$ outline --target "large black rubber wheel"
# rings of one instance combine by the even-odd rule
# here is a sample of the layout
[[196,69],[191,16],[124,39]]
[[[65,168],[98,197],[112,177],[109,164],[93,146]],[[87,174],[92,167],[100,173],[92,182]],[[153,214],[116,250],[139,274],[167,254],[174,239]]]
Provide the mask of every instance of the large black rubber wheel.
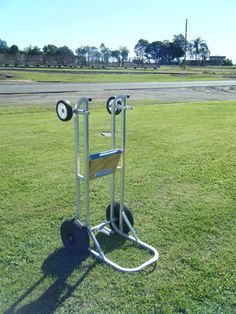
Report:
[[[112,97],[108,98],[106,105],[107,110],[109,114],[112,114],[112,105],[115,98],[114,96],[110,96]],[[115,108],[115,115],[117,115],[121,113],[121,109],[117,108]],[[117,104],[118,103],[120,105],[121,105],[121,101],[118,100]]]
[[70,101],[65,100],[61,100],[57,102],[56,107],[56,111],[57,115],[61,121],[66,122],[64,121],[68,121],[72,118],[73,114],[73,110],[69,102]]
[[[117,227],[118,229],[120,226],[119,221],[120,203],[118,202],[114,202],[114,218],[116,219],[115,224]],[[130,209],[125,205],[124,206],[124,211],[132,227],[134,223],[134,221],[133,215]],[[123,218],[123,231],[124,233],[128,233],[130,230],[128,226],[124,220]],[[110,218],[110,209],[111,211],[110,204],[107,208],[106,213],[106,218],[109,222]],[[111,223],[110,222],[110,226],[113,231],[114,229]]]
[[82,225],[79,221],[74,219],[70,219],[63,222],[61,226],[60,233],[61,231],[61,238],[64,246],[67,250],[76,255],[84,255],[87,253],[89,246],[89,237],[88,232],[85,226]]

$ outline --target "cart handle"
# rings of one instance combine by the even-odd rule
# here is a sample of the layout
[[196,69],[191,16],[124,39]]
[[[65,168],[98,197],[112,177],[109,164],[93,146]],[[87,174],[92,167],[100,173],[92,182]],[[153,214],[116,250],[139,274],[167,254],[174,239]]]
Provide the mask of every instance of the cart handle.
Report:
[[[125,99],[130,98],[130,95],[126,94],[127,95],[121,95],[115,96],[115,97],[114,101],[116,102],[116,106],[117,108],[122,110],[123,107],[123,105],[125,110],[130,110],[135,108],[133,106],[129,106],[125,104]],[[119,99],[121,102],[121,104],[118,103]]]
[[87,110],[88,110],[88,103],[92,101],[92,98],[84,97],[80,98],[79,98],[75,105],[74,110],[78,110],[83,103],[84,107],[83,105],[84,108],[82,109]]

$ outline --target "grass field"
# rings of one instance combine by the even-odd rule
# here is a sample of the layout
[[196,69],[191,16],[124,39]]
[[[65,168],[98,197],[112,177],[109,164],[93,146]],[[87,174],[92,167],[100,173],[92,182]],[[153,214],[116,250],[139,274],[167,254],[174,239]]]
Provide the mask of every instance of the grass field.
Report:
[[0,68],[0,79],[7,77],[14,80],[26,80],[50,82],[135,82],[158,81],[175,81],[210,80],[234,79],[236,75],[236,67],[188,67],[184,69],[182,67],[172,66],[164,66],[157,69],[144,69],[140,68],[136,69],[131,68],[129,69],[120,68],[114,69],[115,68],[99,69],[90,69],[86,68],[82,69],[78,68],[44,68]]
[[[236,313],[236,275],[235,271],[236,253],[235,249],[236,237],[236,101],[174,104],[144,105],[144,101],[130,102],[136,109],[127,113],[127,159],[126,202],[133,210],[136,229],[141,239],[158,249],[160,256],[156,268],[151,267],[139,273],[129,274],[121,273],[89,257],[82,261],[62,249],[59,233],[61,222],[75,215],[73,128],[73,122],[61,123],[56,116],[53,105],[15,106],[0,106],[0,113],[0,172],[1,176],[0,185],[0,313],[163,313]],[[106,252],[111,258],[125,266],[136,265],[147,257],[146,253],[114,236],[110,241],[100,238]],[[110,147],[110,138],[100,136],[101,132],[110,131],[110,118],[100,103],[91,108],[91,152],[100,151]],[[109,200],[109,177],[91,182],[91,213],[92,223],[103,221]]]

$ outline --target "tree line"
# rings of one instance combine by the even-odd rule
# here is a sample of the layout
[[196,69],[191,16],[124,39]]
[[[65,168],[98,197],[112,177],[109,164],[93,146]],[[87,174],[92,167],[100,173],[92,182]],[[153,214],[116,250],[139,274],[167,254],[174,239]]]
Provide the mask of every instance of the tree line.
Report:
[[70,48],[66,46],[58,47],[52,44],[45,45],[42,49],[37,46],[31,46],[27,47],[23,50],[20,50],[17,45],[13,45],[10,47],[8,47],[6,42],[0,39],[0,53],[8,54],[12,55],[19,54],[24,54],[33,56],[39,56],[43,55],[58,58],[63,58],[67,59],[77,56],[81,64],[92,64],[98,62],[100,62],[104,64],[108,64],[110,62],[116,62],[123,66],[125,61],[127,61],[129,53],[130,52],[127,47],[121,46],[116,50],[111,50],[102,43],[99,48],[92,46],[81,46],[75,50],[75,54]]
[[[186,41],[184,35],[180,34],[178,35],[174,35],[172,41],[167,40],[150,42],[145,39],[139,39],[134,48],[135,56],[132,61],[141,67],[146,63],[153,63],[161,65],[164,64],[168,65],[171,64],[179,64],[187,59],[198,61],[199,64],[204,64],[210,55],[210,51],[206,42],[199,37],[190,41]],[[103,43],[98,47],[86,45],[78,47],[74,52],[67,46],[58,47],[52,44],[45,45],[42,49],[37,46],[30,46],[21,51],[16,44],[8,47],[6,42],[0,39],[0,53],[5,53],[14,55],[22,53],[28,55],[40,55],[49,56],[61,59],[67,59],[77,57],[79,64],[88,65],[99,63],[106,65],[111,62],[115,62],[120,66],[124,66],[125,61],[128,61],[130,52],[127,47],[121,46],[116,50],[111,50]]]
[[168,40],[160,41],[156,41],[149,43],[148,40],[140,39],[134,48],[135,53],[137,61],[141,64],[145,62],[150,62],[152,59],[155,63],[164,64],[170,64],[175,63],[179,64],[182,59],[187,56],[191,60],[198,60],[204,63],[208,59],[210,55],[210,51],[205,41],[199,37],[189,42],[187,42],[182,34],[174,35],[172,42]]

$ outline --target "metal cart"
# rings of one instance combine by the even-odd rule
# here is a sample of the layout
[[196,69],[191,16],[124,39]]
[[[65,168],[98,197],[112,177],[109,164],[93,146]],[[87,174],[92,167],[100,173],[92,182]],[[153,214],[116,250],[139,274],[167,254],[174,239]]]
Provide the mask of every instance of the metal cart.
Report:
[[[56,112],[61,121],[69,121],[74,114],[75,144],[75,160],[76,182],[76,218],[64,221],[61,226],[61,235],[62,241],[66,249],[75,254],[84,255],[89,251],[95,258],[97,258],[120,271],[127,272],[134,272],[139,271],[147,266],[155,263],[159,259],[159,254],[155,248],[140,240],[133,226],[133,215],[129,208],[124,204],[125,198],[125,163],[126,141],[126,111],[133,108],[127,105],[126,102],[128,95],[111,96],[107,102],[107,109],[111,116],[112,123],[111,137],[112,141],[110,150],[105,151],[94,154],[89,154],[89,104],[92,99],[84,97],[79,99],[73,109],[68,100],[59,100],[56,106]],[[106,256],[96,236],[95,232],[101,232],[108,236],[115,233],[122,237],[135,243],[140,247],[149,251],[153,255],[150,259],[137,267],[129,268],[123,267],[112,261]],[[89,192],[90,180],[102,177],[110,174],[111,180],[110,203],[106,211],[106,221],[92,227],[90,224],[90,199]],[[81,116],[83,119],[84,130],[83,151],[83,158],[84,174],[81,173],[79,128]],[[121,114],[121,147],[116,148],[116,115]],[[115,171],[120,170],[120,202],[115,201]],[[81,195],[80,186],[84,183],[85,211],[85,224],[81,223],[81,204],[80,199]],[[90,248],[90,238],[93,240],[94,248]],[[129,231],[132,235],[128,235]]]

